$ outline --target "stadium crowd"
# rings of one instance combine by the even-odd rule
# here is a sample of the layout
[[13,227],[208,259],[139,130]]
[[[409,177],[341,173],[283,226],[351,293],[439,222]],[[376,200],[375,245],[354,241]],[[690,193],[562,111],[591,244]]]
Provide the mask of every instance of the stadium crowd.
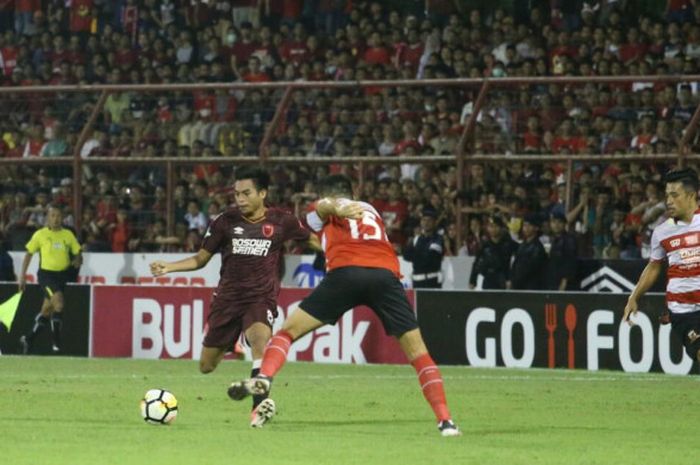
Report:
[[[469,2],[402,1],[400,12],[380,2],[309,0],[186,1],[170,0],[0,0],[0,81],[4,87],[40,85],[303,81],[483,77],[674,75],[700,72],[700,7],[695,0],[672,0],[656,15],[626,16],[636,2],[623,0],[527,0],[481,10],[463,7]],[[673,154],[698,104],[698,82],[664,85],[640,81],[630,83],[566,85],[530,85],[491,91],[478,117],[470,154],[523,154],[508,165],[468,164],[466,189],[458,192],[455,166],[425,165],[378,165],[366,171],[361,197],[373,203],[382,214],[397,251],[415,232],[426,209],[435,216],[444,235],[446,255],[477,255],[485,243],[508,235],[519,240],[524,219],[538,229],[546,248],[550,241],[550,218],[564,219],[582,257],[636,258],[648,256],[649,233],[665,214],[660,176],[671,165],[624,162],[575,166],[576,189],[572,206],[564,205],[564,164],[527,162],[527,154]],[[189,92],[115,93],[109,95],[92,133],[79,151],[81,157],[221,157],[221,164],[179,169],[175,194],[175,235],[165,233],[165,173],[163,167],[84,168],[84,208],[79,236],[87,251],[195,251],[210,219],[228,206],[236,156],[257,155],[265,130],[281,97],[281,91],[214,91],[200,89]],[[300,212],[314,196],[314,181],[326,172],[344,172],[357,177],[356,167],[333,165],[334,156],[452,155],[477,97],[474,87],[396,87],[296,90],[267,149],[273,165],[272,202]],[[93,93],[0,93],[0,156],[7,158],[71,156],[97,98]],[[73,185],[69,167],[1,166],[0,226],[12,250],[21,248],[35,227],[43,223],[48,203],[69,204]],[[324,167],[274,165],[275,156],[329,157]],[[462,244],[457,243],[455,199],[462,198],[466,215]]]

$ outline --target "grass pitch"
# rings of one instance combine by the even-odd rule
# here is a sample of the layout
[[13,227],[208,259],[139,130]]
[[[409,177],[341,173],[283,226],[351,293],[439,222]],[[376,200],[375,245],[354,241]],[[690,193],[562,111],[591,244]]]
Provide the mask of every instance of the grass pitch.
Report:
[[[214,374],[199,375],[195,361],[153,361],[2,356],[0,360],[0,463],[11,465],[107,465],[326,464],[333,465],[356,464],[567,464],[697,464],[699,378],[652,374],[636,375],[608,372],[487,369],[443,367],[449,403],[464,436],[444,439],[438,435],[432,413],[422,397],[411,366],[360,366],[289,363],[276,379],[272,394],[278,405],[278,416],[261,431],[248,427],[250,403],[229,401],[225,390],[231,380],[248,376],[248,362],[224,362]],[[149,426],[141,420],[137,406],[141,397],[149,387],[170,389],[179,400],[179,416],[172,426]]]

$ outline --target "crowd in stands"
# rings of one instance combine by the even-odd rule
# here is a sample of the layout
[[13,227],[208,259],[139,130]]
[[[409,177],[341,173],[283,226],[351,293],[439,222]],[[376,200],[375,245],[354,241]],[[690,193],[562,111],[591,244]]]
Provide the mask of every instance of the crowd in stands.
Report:
[[[413,233],[425,208],[435,212],[446,239],[447,255],[477,255],[495,215],[514,239],[519,238],[523,218],[529,214],[547,242],[551,216],[565,217],[569,232],[577,238],[579,256],[636,258],[646,256],[650,231],[664,216],[662,173],[672,165],[625,162],[576,165],[573,205],[565,205],[564,163],[529,163],[526,154],[673,154],[699,102],[697,80],[670,85],[644,82],[642,76],[700,73],[700,7],[695,0],[672,0],[656,15],[635,15],[632,0],[524,0],[482,10],[466,8],[467,1],[405,1],[398,10],[380,2],[314,0],[187,1],[183,0],[0,0],[0,82],[4,88],[35,85],[248,82],[559,76],[640,76],[633,82],[535,85],[492,89],[478,115],[469,154],[522,154],[509,164],[468,164],[468,172],[457,173],[454,165],[370,165],[366,170],[360,195],[380,209],[397,251]],[[221,164],[177,169],[175,234],[166,235],[164,167],[84,167],[84,195],[80,239],[92,251],[196,251],[209,219],[228,207],[237,156],[256,156],[283,90],[197,90],[192,91],[110,94],[85,144],[75,147],[98,97],[86,92],[37,93],[0,93],[0,156],[4,158],[57,157],[79,153],[81,157],[221,157]],[[301,212],[314,197],[314,181],[328,172],[344,172],[357,177],[357,167],[333,165],[336,156],[453,155],[479,90],[474,87],[377,87],[295,90],[266,150],[274,168],[271,201]],[[12,249],[22,248],[28,234],[42,222],[47,203],[70,204],[73,182],[69,165],[38,168],[22,165],[1,165],[0,226]],[[274,164],[274,157],[329,157],[324,167]],[[462,244],[456,242],[456,199],[461,199],[465,216]],[[465,175],[467,189],[457,190],[457,176]]]

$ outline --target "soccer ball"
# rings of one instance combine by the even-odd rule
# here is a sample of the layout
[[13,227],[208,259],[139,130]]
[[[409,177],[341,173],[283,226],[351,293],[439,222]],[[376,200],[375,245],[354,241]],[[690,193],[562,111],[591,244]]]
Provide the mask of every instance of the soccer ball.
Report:
[[177,400],[171,392],[161,389],[152,389],[147,391],[140,403],[140,410],[144,421],[150,424],[160,425],[169,424],[176,418],[178,411]]

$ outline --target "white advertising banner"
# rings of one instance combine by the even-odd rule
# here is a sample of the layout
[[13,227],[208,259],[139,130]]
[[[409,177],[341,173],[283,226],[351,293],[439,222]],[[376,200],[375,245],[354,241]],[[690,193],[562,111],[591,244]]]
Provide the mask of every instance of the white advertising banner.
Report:
[[[220,256],[216,254],[205,268],[193,272],[178,273],[156,278],[151,276],[149,264],[157,260],[174,261],[189,257],[192,254],[172,253],[84,253],[83,265],[80,270],[78,281],[85,284],[120,285],[162,285],[215,287],[219,281]],[[315,287],[323,277],[323,271],[313,269],[312,264],[314,259],[314,255],[285,255],[285,272],[282,282],[282,287]],[[467,289],[469,275],[474,257],[448,257],[443,260],[442,272],[444,289]],[[403,285],[410,289],[412,265],[400,258],[400,269],[403,276]],[[38,257],[34,257],[28,271],[28,282],[35,282],[39,263]],[[19,274],[24,252],[10,252],[14,262],[15,272]]]

